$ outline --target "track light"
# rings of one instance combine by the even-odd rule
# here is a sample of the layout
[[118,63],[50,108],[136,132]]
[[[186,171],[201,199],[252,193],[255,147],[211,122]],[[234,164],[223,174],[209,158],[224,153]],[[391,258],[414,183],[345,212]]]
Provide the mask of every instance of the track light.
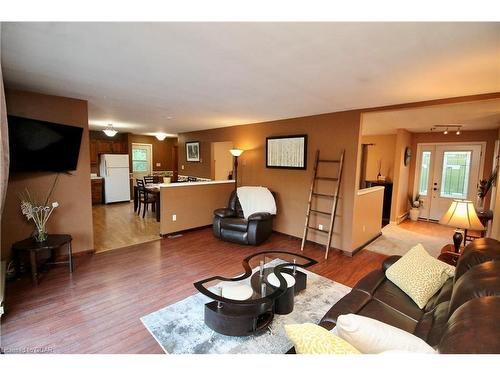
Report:
[[441,129],[444,129],[443,134],[445,135],[449,134],[450,129],[451,127],[451,131],[455,132],[455,133],[457,136],[461,134],[461,128],[464,126],[460,124],[449,124],[445,125],[435,125],[429,129],[432,131],[441,131]]

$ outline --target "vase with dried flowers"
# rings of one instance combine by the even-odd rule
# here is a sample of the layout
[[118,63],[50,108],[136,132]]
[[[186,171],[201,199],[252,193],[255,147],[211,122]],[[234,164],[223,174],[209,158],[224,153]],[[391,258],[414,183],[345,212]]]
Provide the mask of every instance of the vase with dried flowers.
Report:
[[22,193],[19,196],[21,203],[21,208],[22,214],[26,217],[28,221],[32,220],[35,225],[35,229],[33,233],[33,238],[38,242],[43,242],[47,240],[48,235],[46,227],[50,217],[55,208],[59,207],[59,203],[55,201],[49,204],[50,199],[58,180],[59,175],[56,175],[53,183],[47,194],[46,198],[42,202],[34,193],[30,192],[28,188]]

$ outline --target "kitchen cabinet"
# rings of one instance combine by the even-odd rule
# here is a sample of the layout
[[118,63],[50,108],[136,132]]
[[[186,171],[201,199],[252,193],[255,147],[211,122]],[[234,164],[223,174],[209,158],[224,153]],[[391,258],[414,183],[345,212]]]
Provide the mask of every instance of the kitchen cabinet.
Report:
[[93,205],[98,204],[102,204],[103,202],[103,180],[101,179],[91,179],[91,183],[92,203]]
[[114,137],[110,138],[106,136],[101,132],[97,131],[90,131],[90,135],[89,146],[90,155],[91,173],[99,173],[99,154],[128,154],[128,135],[125,133],[118,134]]
[[104,154],[113,153],[113,141],[103,140],[98,140],[97,142],[97,146],[98,154]]
[[92,166],[92,164],[96,164],[98,163],[98,159],[97,144],[96,140],[91,139],[90,142],[90,160]]
[[123,153],[123,146],[121,142],[112,142],[111,147],[112,150],[111,153]]

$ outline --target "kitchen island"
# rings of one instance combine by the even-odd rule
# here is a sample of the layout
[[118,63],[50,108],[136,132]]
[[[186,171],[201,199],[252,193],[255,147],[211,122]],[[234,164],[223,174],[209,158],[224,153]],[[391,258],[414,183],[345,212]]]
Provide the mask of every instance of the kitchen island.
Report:
[[158,184],[160,203],[160,235],[166,235],[212,224],[213,216],[213,211],[218,208],[226,207],[230,194],[235,188],[235,180],[222,180],[220,181],[186,182],[182,183]]

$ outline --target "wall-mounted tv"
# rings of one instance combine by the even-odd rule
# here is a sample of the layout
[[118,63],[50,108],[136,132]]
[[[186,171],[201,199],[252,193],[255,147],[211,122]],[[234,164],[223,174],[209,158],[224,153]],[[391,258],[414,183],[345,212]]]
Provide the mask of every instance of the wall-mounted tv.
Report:
[[41,171],[62,172],[73,171],[77,169],[79,153],[83,129],[78,127],[25,118],[14,116],[8,116],[10,159],[10,168],[11,172],[28,172]]

